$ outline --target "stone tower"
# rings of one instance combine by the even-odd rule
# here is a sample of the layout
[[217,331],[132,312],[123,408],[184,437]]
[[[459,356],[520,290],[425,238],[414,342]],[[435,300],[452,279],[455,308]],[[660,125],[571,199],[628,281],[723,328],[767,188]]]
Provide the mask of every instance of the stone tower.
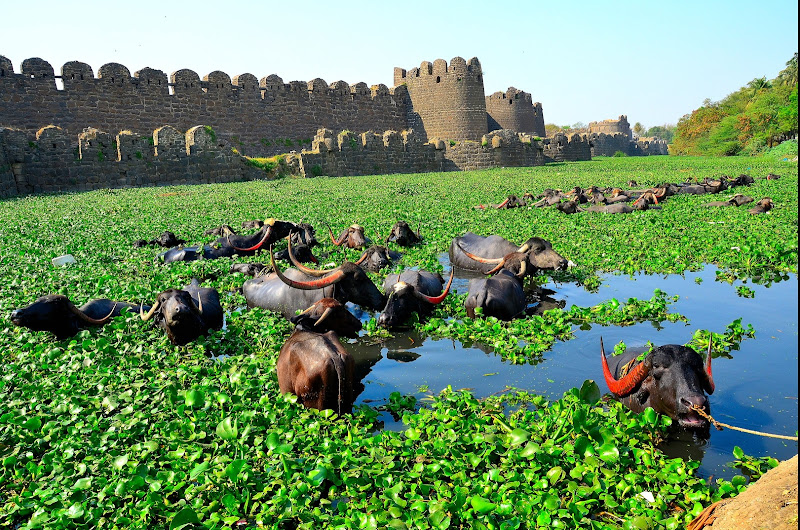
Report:
[[480,140],[482,136],[488,132],[486,106],[481,65],[477,58],[472,58],[468,62],[460,57],[454,57],[449,64],[444,59],[438,59],[432,63],[425,61],[420,66],[409,71],[399,68],[394,69],[394,87],[403,85],[407,87],[409,102],[406,107],[408,125],[427,139],[436,138],[455,140]]
[[533,103],[531,95],[511,86],[505,93],[497,92],[485,98],[486,107],[488,116],[488,131],[499,129],[508,129],[544,137],[545,135],[544,122],[541,102]]

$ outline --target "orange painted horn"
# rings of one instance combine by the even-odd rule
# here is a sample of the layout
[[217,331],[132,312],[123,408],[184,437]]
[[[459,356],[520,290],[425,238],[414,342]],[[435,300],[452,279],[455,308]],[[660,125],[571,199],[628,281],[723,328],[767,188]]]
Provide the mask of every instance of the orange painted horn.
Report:
[[277,266],[271,248],[270,251],[270,255],[272,267],[276,274],[283,282],[291,287],[299,289],[308,290],[320,289],[336,283],[340,281],[344,278],[345,274],[342,270],[340,270],[326,277],[315,280],[305,282],[301,281],[291,280],[284,275]]
[[505,258],[483,258],[473,254],[467,251],[463,248],[458,240],[456,240],[456,244],[461,251],[469,258],[480,263],[491,264],[502,264],[505,260]]
[[619,397],[623,397],[631,393],[632,390],[647,377],[650,367],[647,358],[636,366],[626,375],[621,380],[616,380],[610,372],[604,350],[603,341],[601,336],[601,353],[603,372],[606,383],[610,391]]
[[706,364],[705,368],[709,386],[709,394],[713,393],[715,389],[715,385],[713,379],[711,366],[712,358],[712,346],[713,334],[711,334],[709,338],[709,344],[707,354]]
[[450,277],[443,291],[440,295],[432,297],[424,294],[420,292],[415,289],[414,292],[415,296],[431,304],[435,305],[441,303],[445,298],[449,292],[454,276],[454,269],[451,269]]
[[291,238],[289,238],[288,245],[288,255],[290,260],[294,266],[298,268],[302,272],[307,275],[312,276],[320,277],[335,271],[339,269],[338,268],[327,270],[318,270],[307,267],[300,263],[296,258],[293,253]]

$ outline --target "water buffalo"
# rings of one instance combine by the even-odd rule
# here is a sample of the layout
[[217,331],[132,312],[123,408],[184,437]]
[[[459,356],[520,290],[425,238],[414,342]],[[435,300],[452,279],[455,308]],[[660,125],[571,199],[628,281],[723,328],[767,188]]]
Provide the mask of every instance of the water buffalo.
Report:
[[352,357],[344,348],[337,335],[356,337],[362,323],[335,299],[323,298],[299,315],[294,316],[291,320],[297,327],[281,348],[276,367],[280,391],[294,394],[305,407],[319,409],[332,409],[340,415],[352,411],[355,363]]
[[[563,213],[568,214],[572,214],[584,211],[579,205],[580,201],[578,197],[574,196],[567,201],[558,203],[553,207],[555,208]],[[581,197],[585,199],[585,195]]]
[[753,202],[754,198],[740,194],[736,194],[731,198],[725,201],[715,201],[702,206],[708,207],[739,206]]
[[711,368],[711,340],[709,344],[705,366],[702,357],[692,349],[685,346],[671,344],[655,348],[641,360],[637,360],[638,352],[629,351],[607,361],[601,337],[601,355],[604,378],[611,392],[627,407],[635,412],[640,412],[648,407],[677,421],[679,425],[685,428],[708,428],[708,422],[696,412],[692,410],[693,405],[702,408],[707,414],[711,410],[705,393],[712,394],[715,388]]
[[134,247],[139,248],[149,245],[154,246],[160,246],[164,248],[170,248],[185,244],[185,240],[177,238],[175,234],[169,231],[165,231],[156,238],[148,242],[144,240],[138,240],[134,243]]
[[[532,237],[519,247],[499,236],[494,235],[485,237],[467,231],[463,236],[455,238],[451,244],[449,251],[450,260],[453,266],[463,269],[477,271],[485,274],[506,266],[507,264],[527,262],[526,274],[534,274],[541,269],[565,270],[569,262],[553,250],[551,243],[539,237]],[[518,267],[513,270],[515,274],[519,272]]]
[[236,235],[235,230],[230,226],[224,223],[223,225],[204,231],[203,235],[223,236]]
[[468,295],[465,301],[466,314],[471,318],[476,318],[476,308],[481,308],[484,317],[493,316],[501,320],[511,320],[523,312],[526,308],[526,298],[521,279],[524,275],[524,270],[519,276],[506,269],[502,269],[495,275],[488,278],[477,278],[470,280],[468,287]]
[[[293,244],[293,249],[292,249],[295,260],[301,263],[310,263],[319,264],[318,260],[314,255],[309,245],[302,243]],[[277,252],[275,252],[275,258],[281,260],[289,260],[289,251],[288,248]],[[292,233],[293,237],[296,233]]]
[[175,345],[185,345],[211,329],[220,329],[223,324],[223,313],[218,293],[215,289],[201,287],[197,279],[193,279],[191,283],[182,289],[169,289],[159,294],[153,307],[145,314],[143,308],[140,312],[141,319],[146,322],[155,317],[156,325],[165,330],[170,341]]
[[315,270],[296,264],[300,270],[288,269],[282,272],[277,267],[272,256],[272,265],[274,272],[248,280],[243,284],[243,293],[249,307],[259,307],[282,313],[289,320],[297,311],[306,308],[323,298],[334,298],[342,303],[351,302],[373,310],[381,310],[385,304],[385,298],[362,269],[357,264],[347,261],[332,270]]
[[230,268],[230,273],[241,273],[246,275],[255,277],[264,274],[270,270],[271,270],[269,266],[262,263],[233,263]]
[[537,207],[553,206],[559,203],[564,195],[563,195],[561,191],[547,188],[543,193],[539,195],[540,200],[534,203],[529,202],[532,206]]
[[775,207],[773,201],[770,197],[766,197],[757,202],[756,206],[747,211],[752,214],[762,214],[768,212]]
[[585,210],[589,212],[593,212],[611,214],[630,213],[636,210],[624,202],[615,202],[617,203],[605,204],[597,204],[590,206]]
[[32,304],[23,308],[14,310],[10,315],[10,320],[14,325],[28,328],[34,331],[48,331],[54,334],[59,341],[75,335],[79,330],[92,326],[102,326],[109,322],[112,318],[120,315],[123,309],[138,310],[140,304],[133,304],[125,302],[113,301],[105,298],[92,300],[79,308],[64,295],[47,295],[36,299]]
[[403,221],[398,221],[392,228],[389,235],[386,239],[386,245],[391,241],[393,241],[400,246],[407,247],[415,245],[421,242],[420,226],[415,234],[407,222]]
[[159,256],[163,263],[184,262],[194,261],[200,259],[215,259],[234,256],[237,252],[229,245],[205,245],[202,247],[197,246],[187,247],[180,247],[171,249]]
[[388,275],[383,284],[384,293],[388,293],[387,303],[377,320],[378,325],[390,329],[403,325],[413,313],[424,314],[430,312],[434,305],[441,303],[448,293],[455,273],[451,268],[450,278],[446,286],[442,289],[444,281],[441,275],[423,271],[406,270],[399,274]]
[[335,239],[333,235],[332,229],[328,226],[329,235],[333,244],[337,246],[343,246],[347,248],[360,249],[370,243],[369,239],[365,236],[363,227],[357,224],[353,224],[347,229],[341,232],[339,238]]
[[249,221],[244,221],[241,225],[242,229],[261,229],[264,225],[264,221],[260,220],[253,220]]
[[259,250],[268,248],[278,241],[290,235],[291,232],[296,230],[296,226],[293,222],[282,221],[274,219],[267,219],[257,233],[249,235],[230,235],[226,237],[219,238],[217,242],[221,247],[226,246],[231,247],[236,254],[241,255],[253,255]]

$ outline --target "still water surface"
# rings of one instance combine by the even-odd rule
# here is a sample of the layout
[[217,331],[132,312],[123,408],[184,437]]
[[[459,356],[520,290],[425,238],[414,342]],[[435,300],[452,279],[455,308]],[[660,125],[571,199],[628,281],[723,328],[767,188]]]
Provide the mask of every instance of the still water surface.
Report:
[[[798,288],[796,275],[767,287],[746,283],[755,293],[754,299],[739,296],[734,285],[716,281],[716,266],[707,266],[704,270],[677,275],[601,275],[603,282],[597,293],[591,293],[577,285],[552,283],[545,286],[557,292],[552,298],[565,301],[567,311],[573,305],[587,307],[614,298],[624,303],[628,298],[651,299],[656,288],[681,297],[669,309],[688,317],[689,323],[643,323],[626,327],[593,325],[588,331],[575,328],[574,339],[556,343],[537,365],[514,365],[503,361],[488,348],[465,347],[457,340],[425,338],[414,332],[395,332],[393,338],[368,346],[363,341],[346,346],[356,359],[358,375],[362,376],[363,389],[355,402],[376,406],[386,401],[392,391],[422,397],[421,386],[436,394],[450,384],[454,389],[468,388],[478,397],[487,396],[510,386],[544,395],[553,400],[560,398],[567,389],[580,386],[585,379],[594,379],[606,393],[600,362],[599,338],[601,334],[608,349],[621,340],[629,347],[644,346],[648,340],[657,345],[687,343],[696,329],[708,329],[721,334],[734,319],[742,318],[742,326],[752,325],[756,331],[756,339],[745,339],[730,358],[715,358],[713,368],[716,391],[710,398],[712,415],[719,421],[743,428],[794,436],[798,428]],[[663,448],[668,455],[701,461],[700,476],[729,478],[739,472],[724,465],[734,459],[732,452],[737,445],[751,456],[773,456],[781,461],[797,454],[797,443],[761,437],[729,430],[717,431],[712,428],[710,439],[702,442],[685,433],[672,436]],[[458,293],[466,293],[470,273],[457,270],[452,289]],[[383,414],[386,429],[402,429],[403,425]],[[445,254],[442,260],[448,275],[450,267]]]

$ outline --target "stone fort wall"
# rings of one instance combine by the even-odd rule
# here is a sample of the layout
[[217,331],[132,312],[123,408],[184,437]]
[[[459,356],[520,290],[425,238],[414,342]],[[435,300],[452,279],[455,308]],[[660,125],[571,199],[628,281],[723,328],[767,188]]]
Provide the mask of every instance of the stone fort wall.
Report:
[[621,133],[627,136],[629,140],[633,139],[632,131],[626,115],[620,115],[617,120],[610,119],[597,122],[590,122],[588,128],[588,133],[603,133],[608,134]]
[[491,131],[499,129],[508,129],[541,137],[546,137],[545,126],[541,102],[532,102],[532,95],[511,86],[506,92],[497,92],[485,98],[488,120],[488,129]]
[[630,156],[668,155],[668,145],[666,141],[662,139],[653,137],[640,137],[632,140],[625,134],[620,132],[616,132],[611,134],[601,133],[591,133],[582,135],[589,141],[592,156],[614,156],[618,151]]
[[219,141],[249,156],[268,156],[308,147],[318,128],[324,127],[336,130],[406,130],[407,91],[404,85],[391,90],[384,85],[368,86],[364,83],[349,85],[341,80],[329,85],[322,79],[284,83],[276,74],[259,79],[248,72],[231,78],[222,71],[211,72],[202,79],[194,71],[183,69],[168,75],[159,70],[145,67],[132,75],[127,67],[114,62],[101,66],[96,76],[88,64],[75,61],[63,65],[59,74],[64,89],[58,89],[53,67],[46,61],[36,58],[23,60],[20,73],[15,73],[10,59],[0,56],[0,126],[18,128],[32,133],[52,123],[75,136],[89,126],[110,131],[128,130],[140,134],[149,134],[158,127],[169,125],[179,130],[186,130],[198,123],[209,124],[217,133]]
[[170,126],[160,127],[146,136],[124,130],[115,136],[95,129],[87,129],[77,136],[55,126],[46,126],[33,135],[25,131],[0,127],[0,197],[11,197],[31,194],[94,190],[104,188],[113,188],[243,181],[267,178],[265,171],[251,166],[245,157],[219,147],[213,129],[206,126],[194,126],[184,134]]

